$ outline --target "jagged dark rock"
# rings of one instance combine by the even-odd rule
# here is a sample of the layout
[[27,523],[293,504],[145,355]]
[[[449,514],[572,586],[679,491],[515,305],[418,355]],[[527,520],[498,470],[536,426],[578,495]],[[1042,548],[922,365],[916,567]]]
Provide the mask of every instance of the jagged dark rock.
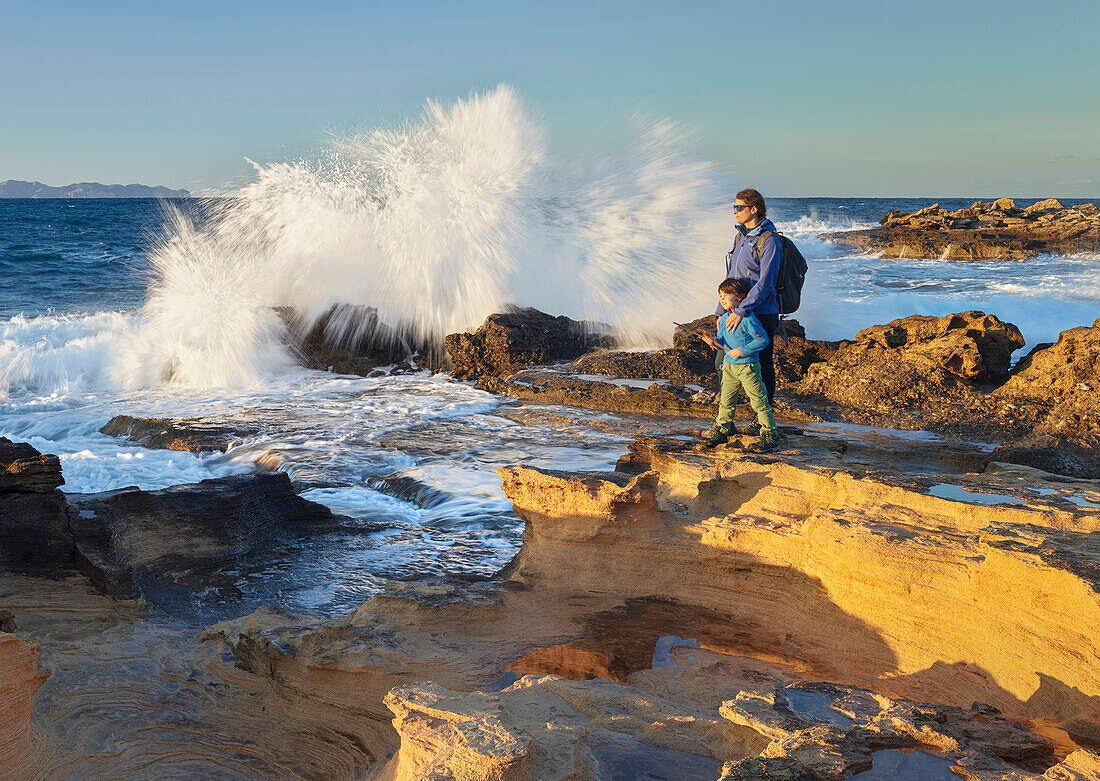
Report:
[[484,376],[493,376],[530,366],[574,359],[593,349],[610,346],[610,339],[594,324],[576,321],[564,316],[555,317],[532,308],[524,308],[491,315],[475,332],[448,334],[445,339],[445,348],[453,364],[452,375],[458,379],[474,379]]
[[308,320],[288,307],[275,308],[287,325],[292,347],[304,367],[313,369],[365,376],[382,375],[381,366],[390,371],[409,371],[425,367],[435,370],[446,368],[446,355],[439,345],[381,322],[375,307],[340,305],[332,307],[316,320]]
[[855,341],[836,354],[831,361],[835,364],[853,365],[885,360],[937,366],[949,373],[973,383],[1000,382],[1007,378],[1012,353],[1024,345],[1024,340],[1017,326],[1004,323],[994,316],[978,311],[969,311],[938,317],[914,315],[864,329],[857,334]]
[[913,414],[928,412],[935,416],[964,404],[981,383],[1002,380],[1007,376],[1011,352],[1025,342],[1017,328],[983,312],[971,311],[938,318],[916,315],[859,331],[854,342],[838,347],[826,361],[809,366],[806,375],[793,390],[802,396],[819,395],[838,406],[912,420]]
[[53,574],[76,569],[84,573],[98,589],[113,596],[129,597],[141,591],[140,582],[151,588],[201,578],[215,568],[268,544],[282,536],[305,529],[338,526],[345,520],[326,507],[297,496],[286,473],[271,472],[225,477],[153,491],[125,488],[98,494],[63,494],[58,487],[63,481],[57,456],[41,454],[30,445],[0,438],[0,565],[20,570]]
[[15,491],[37,493],[49,493],[63,485],[64,481],[58,456],[50,454],[42,454],[29,444],[16,442],[0,437],[0,492]]
[[711,386],[717,381],[714,369],[713,350],[709,356],[695,350],[671,349],[642,352],[628,352],[601,350],[580,357],[572,364],[572,373],[591,375],[603,375],[615,378],[644,378],[663,379],[679,385]]
[[297,496],[286,473],[259,473],[206,480],[155,491],[127,488],[96,494],[72,494],[69,499],[78,566],[99,589],[116,596],[132,596],[139,580],[147,589],[186,582],[194,584],[213,568],[235,560],[287,533],[335,522],[336,517],[328,508]]
[[69,532],[66,500],[59,488],[64,482],[58,457],[50,454],[42,454],[30,445],[0,438],[0,564],[23,566],[30,565],[52,565],[71,562],[74,550],[73,542]]
[[937,204],[907,214],[895,209],[883,217],[878,228],[828,233],[822,237],[864,252],[881,252],[884,258],[933,258],[953,260],[1019,260],[1043,253],[1071,254],[1100,252],[1100,209],[1090,203],[1067,208],[1054,198],[1040,201],[1024,209],[1017,207],[1012,199],[1004,198],[988,203],[976,202],[969,208],[953,211],[943,209]]
[[633,387],[608,381],[596,380],[532,369],[501,376],[483,376],[478,379],[475,387],[490,392],[549,403],[620,413],[638,413],[667,416],[708,417],[714,415],[713,392],[704,399],[699,395],[708,393],[690,387],[657,381],[646,387]]
[[99,431],[111,436],[129,439],[145,447],[190,452],[224,452],[238,439],[256,434],[259,430],[254,424],[229,424],[211,423],[199,418],[144,418],[125,415],[119,415],[112,418]]
[[805,328],[796,320],[784,320],[775,335],[774,358],[777,381],[777,388],[797,384],[805,375],[812,364],[829,361],[839,349],[850,344],[848,340],[830,341],[807,339]]

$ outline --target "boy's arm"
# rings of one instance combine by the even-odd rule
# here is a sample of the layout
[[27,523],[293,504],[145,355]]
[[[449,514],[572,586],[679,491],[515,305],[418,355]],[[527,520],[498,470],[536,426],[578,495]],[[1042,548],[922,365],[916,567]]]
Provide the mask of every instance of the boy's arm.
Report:
[[741,320],[741,326],[751,335],[752,339],[749,343],[741,347],[739,351],[742,357],[754,357],[770,344],[770,340],[758,319],[751,315]]
[[716,336],[706,335],[704,337],[709,345],[715,349],[727,351],[722,339],[722,329],[723,319],[728,316],[723,308],[716,325]]

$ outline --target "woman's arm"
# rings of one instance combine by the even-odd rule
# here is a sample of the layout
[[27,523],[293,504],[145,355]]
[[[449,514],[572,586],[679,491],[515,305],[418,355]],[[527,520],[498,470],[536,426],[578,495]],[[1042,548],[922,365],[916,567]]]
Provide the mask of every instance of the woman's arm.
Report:
[[771,235],[759,250],[760,262],[760,275],[746,297],[734,311],[742,317],[755,311],[762,301],[767,298],[770,292],[774,293],[780,263],[782,259],[782,246],[777,235]]

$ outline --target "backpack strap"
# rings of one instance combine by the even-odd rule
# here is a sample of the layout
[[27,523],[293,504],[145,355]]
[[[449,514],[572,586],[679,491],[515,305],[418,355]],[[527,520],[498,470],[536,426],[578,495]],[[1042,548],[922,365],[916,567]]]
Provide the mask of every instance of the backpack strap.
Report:
[[[752,249],[756,253],[757,261],[762,262],[761,256],[759,248],[762,242],[766,241],[768,237],[780,235],[775,231],[764,231],[760,233],[756,243],[752,245]],[[787,338],[785,327],[783,320],[785,316],[780,303],[780,311],[779,315],[780,319],[779,325],[782,330],[784,342]],[[777,303],[779,303],[778,289],[778,281],[777,279],[776,298]]]
[[732,272],[731,263],[741,237],[740,231],[735,231],[734,243],[730,251],[726,252],[727,276]]
[[756,255],[758,262],[761,262],[761,257],[759,248],[762,242],[764,242],[769,237],[778,235],[775,231],[762,231],[759,235],[756,242],[751,246]]

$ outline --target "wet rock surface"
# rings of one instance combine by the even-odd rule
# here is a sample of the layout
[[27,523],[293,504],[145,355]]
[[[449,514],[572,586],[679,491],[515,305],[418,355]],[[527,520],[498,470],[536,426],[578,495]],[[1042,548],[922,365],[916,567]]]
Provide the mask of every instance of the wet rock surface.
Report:
[[1025,259],[1041,253],[1074,254],[1095,254],[1100,252],[1100,209],[1090,203],[1067,208],[1054,198],[1040,201],[1025,208],[1017,207],[1013,199],[1003,198],[990,202],[976,202],[969,208],[953,211],[943,209],[936,204],[911,213],[903,213],[896,210],[883,217],[879,228],[828,233],[822,237],[864,252],[879,252],[885,258],[933,258],[955,260]]
[[0,437],[0,492],[50,493],[65,483],[57,455],[40,453],[29,444],[16,442]]
[[[686,434],[636,438],[613,472],[575,472],[509,466],[500,472],[505,493],[524,524],[523,549],[496,577],[458,576],[397,582],[341,619],[296,615],[269,608],[195,632],[165,620],[175,604],[216,585],[219,569],[302,527],[340,524],[339,517],[295,496],[284,474],[255,475],[149,492],[131,489],[64,499],[57,461],[11,442],[0,512],[20,497],[60,498],[59,554],[110,594],[142,594],[145,603],[63,596],[73,584],[4,575],[0,607],[15,611],[27,640],[40,642],[54,676],[37,698],[30,736],[48,778],[190,776],[365,778],[616,778],[652,772],[682,779],[848,778],[870,769],[901,774],[911,751],[919,770],[992,780],[1100,778],[1100,482],[1073,473],[1096,448],[1093,385],[1100,323],[1068,332],[1009,371],[1008,358],[1019,332],[991,316],[970,311],[944,318],[907,318],[867,330],[850,343],[814,342],[792,323],[777,361],[790,413],[952,431],[997,431],[1004,448],[836,423],[784,428],[780,451],[758,457],[744,451],[749,434],[707,451]],[[665,379],[637,376],[664,367],[670,375],[711,352],[683,342],[632,367],[628,353],[593,353],[580,364],[634,376],[585,380],[576,367],[532,368],[480,376],[479,386],[542,401],[686,417],[713,415],[703,391]],[[414,480],[393,479],[376,487],[429,505],[436,499]],[[851,392],[838,383],[800,387],[831,367],[870,387]],[[24,521],[12,539],[53,526]],[[895,385],[885,381],[891,366],[905,374]]]
[[604,375],[615,378],[662,379],[677,385],[713,386],[716,378],[714,367],[713,350],[709,351],[709,355],[697,350],[689,350],[673,348],[639,353],[602,350],[585,355],[573,362],[571,369],[573,373],[584,375]]
[[590,376],[578,376],[541,369],[530,369],[499,376],[483,376],[477,380],[476,387],[482,390],[542,402],[611,412],[638,413],[667,416],[710,417],[714,414],[713,393],[691,386],[678,385],[659,380],[642,381],[637,385],[615,381],[619,378],[597,378]]
[[[577,473],[513,467],[501,471],[505,492],[525,524],[523,550],[494,580],[458,576],[394,583],[344,618],[324,619],[266,609],[209,627],[196,647],[183,631],[141,622],[137,606],[96,613],[95,646],[74,639],[74,609],[53,593],[40,605],[11,599],[13,580],[0,587],[0,603],[29,616],[25,632],[54,650],[45,663],[63,676],[40,705],[55,721],[43,722],[49,778],[92,777],[139,778],[151,768],[215,774],[229,761],[236,777],[325,777],[604,778],[652,771],[679,778],[843,778],[882,763],[884,751],[916,750],[967,777],[983,779],[1086,778],[1098,758],[1087,749],[1100,739],[1100,548],[1100,484],[1060,480],[1027,467],[999,464],[977,472],[988,451],[954,442],[933,458],[903,438],[822,429],[801,433],[788,428],[780,452],[754,458],[731,444],[700,452],[687,437],[637,438],[614,472]],[[239,517],[248,497],[229,500],[231,484],[189,496],[201,486],[72,498],[74,514],[92,529],[116,528],[106,552],[162,584],[147,599],[204,588],[208,562],[232,557],[279,532],[268,522]],[[122,686],[127,707],[106,713],[72,705]],[[255,502],[290,488],[255,483]],[[96,736],[106,728],[120,749],[104,750]],[[116,636],[103,628],[134,611]]]
[[258,427],[248,424],[219,424],[196,418],[148,418],[125,415],[113,416],[100,430],[101,433],[130,440],[145,447],[190,452],[224,452],[242,437],[253,435],[258,432]]
[[[297,496],[286,473],[265,472],[214,479],[152,491],[128,488],[97,494],[64,494],[56,487],[64,483],[57,456],[40,454],[28,444],[0,440],[0,452],[9,460],[0,462],[0,469],[11,467],[0,491],[0,565],[20,571],[62,574],[75,569],[85,574],[100,591],[124,599],[140,594],[153,601],[171,602],[173,592],[198,588],[224,565],[272,545],[283,535],[341,526],[344,520],[326,507]],[[379,527],[356,523],[358,532]]]
[[393,721],[385,778],[401,779],[440,773],[469,778],[606,778],[639,765],[680,778],[843,778],[873,767],[885,750],[924,751],[971,779],[1067,778],[1098,759],[1085,748],[1100,738],[1100,645],[1100,571],[1090,563],[1099,560],[1100,488],[1095,482],[1053,483],[1046,474],[1007,464],[983,474],[932,474],[916,477],[875,438],[842,438],[788,434],[782,451],[770,457],[751,457],[728,445],[701,453],[679,438],[637,439],[615,472],[573,473],[514,467],[501,470],[505,491],[525,523],[523,550],[494,583],[457,579],[397,583],[346,618],[331,622],[265,611],[210,628],[207,643],[225,643],[239,664],[306,708],[351,710],[363,724]]
[[483,376],[492,376],[530,366],[573,359],[599,346],[606,346],[609,341],[597,324],[584,323],[562,316],[556,317],[531,308],[524,308],[491,315],[475,332],[448,334],[445,339],[445,348],[453,364],[452,375],[459,379],[472,379]]
[[[799,323],[790,319],[776,336],[777,417],[793,421],[842,420],[869,426],[933,431],[950,437],[973,438],[998,445],[997,458],[1073,477],[1100,477],[1100,382],[1100,325],[1066,330],[1055,344],[1039,346],[1011,370],[1011,355],[1025,345],[1018,328],[982,311],[967,311],[940,317],[914,315],[862,330],[855,339],[833,342],[809,339]],[[715,415],[717,378],[713,370],[713,352],[689,333],[713,330],[715,318],[709,315],[674,331],[672,349],[644,352],[596,350],[565,366],[537,367],[477,378],[478,389],[548,403],[621,413],[703,418]],[[755,418],[743,400],[734,415],[743,420]]]
[[375,308],[361,306],[344,305],[332,307],[316,320],[307,320],[299,313],[284,307],[276,310],[287,326],[291,346],[302,366],[323,371],[364,376],[373,376],[396,371],[413,371],[420,364],[432,369],[444,368],[445,355],[440,350],[431,348],[428,344],[381,321]]
[[72,494],[69,499],[78,568],[103,592],[126,599],[139,593],[154,603],[171,604],[180,590],[198,588],[224,565],[233,562],[262,547],[273,545],[280,536],[335,523],[337,517],[326,507],[298,497],[284,473],[261,473],[208,480],[154,491],[129,488],[97,494]]

